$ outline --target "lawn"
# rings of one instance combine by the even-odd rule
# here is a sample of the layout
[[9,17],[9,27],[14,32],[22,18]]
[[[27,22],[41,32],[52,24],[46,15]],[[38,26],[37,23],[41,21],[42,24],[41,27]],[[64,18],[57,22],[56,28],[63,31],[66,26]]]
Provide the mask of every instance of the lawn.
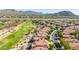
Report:
[[30,32],[31,29],[32,31],[32,26],[34,25],[30,22],[24,22],[20,25],[22,25],[20,29],[14,32],[5,38],[0,40],[0,50],[7,50],[12,48],[13,47],[23,38],[24,34]]

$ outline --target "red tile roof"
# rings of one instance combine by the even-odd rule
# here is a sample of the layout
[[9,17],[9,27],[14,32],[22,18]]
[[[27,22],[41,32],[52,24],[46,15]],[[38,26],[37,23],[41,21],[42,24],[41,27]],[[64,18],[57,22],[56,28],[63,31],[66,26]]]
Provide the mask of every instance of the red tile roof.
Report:
[[[37,49],[35,50],[40,49],[38,50],[42,49],[45,50],[43,49],[48,49],[48,42],[44,39],[40,39],[36,41],[32,44],[33,48],[31,49]],[[39,49],[39,47],[40,47],[40,48]]]
[[36,40],[32,45],[32,50],[48,50],[48,42],[41,36],[46,36],[48,33],[48,28],[46,28],[48,27],[44,28],[40,31],[39,32],[37,35],[39,35],[34,38]]

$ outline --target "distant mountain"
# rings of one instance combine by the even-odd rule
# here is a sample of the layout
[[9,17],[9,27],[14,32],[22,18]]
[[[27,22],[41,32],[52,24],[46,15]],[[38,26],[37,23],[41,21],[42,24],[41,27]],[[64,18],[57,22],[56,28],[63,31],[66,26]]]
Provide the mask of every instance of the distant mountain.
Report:
[[30,14],[38,15],[43,13],[40,12],[37,12],[31,11],[23,11],[23,13]]
[[[20,14],[33,15],[43,15],[41,14],[45,15],[44,14],[40,12],[30,11],[18,11],[14,9],[2,9],[4,10],[0,10],[0,13],[15,13]],[[60,11],[62,12],[48,14],[46,15],[58,16],[77,16],[75,14],[70,11]]]
[[1,10],[0,11],[1,12],[18,12],[14,9],[3,9]]
[[10,14],[15,14],[13,13],[17,14],[21,14],[32,15],[38,15],[43,13],[39,12],[29,11],[18,11],[14,9],[2,9],[4,10],[0,10],[0,13],[5,14],[5,13]]
[[[23,18],[21,17],[26,18],[28,16],[32,18],[33,17],[31,16],[36,17],[39,18],[37,17],[42,18],[75,18],[79,19],[79,15],[76,15],[70,11],[63,11],[55,13],[47,13],[43,14],[42,12],[28,11],[20,11],[13,9],[2,9],[4,10],[0,10],[0,19],[1,17],[6,18],[7,17],[8,18],[12,17],[13,18]],[[53,11],[52,10],[52,12],[53,12]]]
[[54,13],[53,16],[77,16],[75,14],[70,11],[60,11],[62,12]]

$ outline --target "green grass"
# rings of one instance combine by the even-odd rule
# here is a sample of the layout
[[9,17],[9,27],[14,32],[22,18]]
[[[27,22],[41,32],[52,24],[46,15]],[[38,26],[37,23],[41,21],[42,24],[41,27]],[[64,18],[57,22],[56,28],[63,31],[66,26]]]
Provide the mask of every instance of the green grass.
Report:
[[32,30],[32,26],[34,25],[30,22],[25,22],[20,25],[22,25],[20,29],[14,32],[5,38],[0,40],[0,50],[6,50],[10,49],[16,45],[22,38],[27,31],[27,33],[31,31],[29,30]]

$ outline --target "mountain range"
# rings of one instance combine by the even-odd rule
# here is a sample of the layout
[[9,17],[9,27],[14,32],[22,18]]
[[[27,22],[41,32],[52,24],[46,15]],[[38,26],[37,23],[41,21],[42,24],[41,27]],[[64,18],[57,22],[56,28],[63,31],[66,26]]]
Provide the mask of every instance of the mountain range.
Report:
[[[32,11],[19,11],[12,9],[2,9],[4,10],[0,10],[0,13],[15,13],[19,14],[22,13],[20,14],[24,13],[22,14],[32,15],[30,14],[35,15],[40,15],[44,13]],[[46,15],[58,16],[77,16],[75,14],[70,11],[59,11],[61,12],[53,13],[49,13]],[[52,10],[52,12],[53,12],[53,11]]]

